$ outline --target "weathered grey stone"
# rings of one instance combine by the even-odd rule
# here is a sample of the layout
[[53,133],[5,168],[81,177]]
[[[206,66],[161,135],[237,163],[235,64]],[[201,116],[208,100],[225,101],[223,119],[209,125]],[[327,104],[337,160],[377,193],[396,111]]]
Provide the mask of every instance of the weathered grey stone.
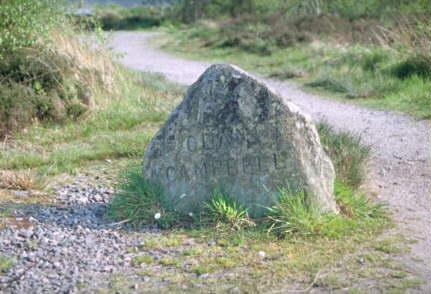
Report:
[[208,200],[215,189],[220,189],[248,207],[250,215],[259,216],[278,198],[279,188],[286,187],[292,190],[304,189],[310,202],[315,204],[322,212],[336,212],[337,208],[333,197],[334,168],[322,147],[315,127],[307,117],[301,113],[295,105],[284,101],[270,90],[265,85],[238,68],[228,65],[213,65],[189,88],[182,103],[175,109],[162,129],[158,132],[149,145],[145,154],[143,171],[146,178],[161,185],[172,203],[179,210],[187,213],[198,210]]

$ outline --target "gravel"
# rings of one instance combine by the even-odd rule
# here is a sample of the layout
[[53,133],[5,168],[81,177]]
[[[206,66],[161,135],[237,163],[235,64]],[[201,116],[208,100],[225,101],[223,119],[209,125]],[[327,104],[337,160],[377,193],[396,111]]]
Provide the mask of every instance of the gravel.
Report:
[[[371,195],[376,195],[377,200],[388,204],[392,212],[402,234],[416,241],[411,244],[411,252],[406,254],[404,262],[409,265],[411,272],[416,273],[426,281],[420,293],[431,293],[431,224],[431,161],[430,142],[431,130],[429,121],[418,121],[402,114],[390,112],[372,110],[341,102],[304,92],[298,84],[267,79],[264,78],[268,85],[277,91],[287,100],[293,101],[316,121],[324,120],[337,129],[352,132],[360,135],[363,139],[364,143],[371,146],[372,156],[368,168],[368,179],[365,187]],[[114,33],[110,45],[116,53],[125,53],[121,61],[125,65],[136,70],[157,72],[163,74],[169,79],[182,84],[188,85],[194,82],[210,64],[203,62],[188,60],[168,54],[149,45],[149,39],[158,34],[151,32],[118,32]]]
[[104,217],[106,206],[114,191],[111,187],[87,186],[83,183],[61,186],[56,192],[56,203],[50,206],[32,205],[17,208],[13,213],[16,226],[10,226],[0,231],[0,254],[16,259],[14,267],[3,276],[0,276],[0,292],[5,293],[77,293],[81,284],[95,288],[109,281],[108,277],[118,272],[123,274],[130,270],[130,258],[127,250],[137,246],[142,242],[142,235],[117,229],[112,222]]

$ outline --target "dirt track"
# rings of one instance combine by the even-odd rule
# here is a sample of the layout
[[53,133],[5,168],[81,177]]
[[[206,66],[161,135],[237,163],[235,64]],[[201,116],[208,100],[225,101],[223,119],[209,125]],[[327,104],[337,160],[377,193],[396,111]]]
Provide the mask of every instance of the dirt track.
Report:
[[[380,201],[387,203],[401,231],[407,238],[417,240],[411,244],[411,252],[405,256],[405,260],[411,271],[421,276],[425,282],[420,293],[431,293],[431,197],[430,193],[431,177],[430,123],[425,121],[417,121],[402,114],[371,110],[339,102],[304,92],[294,83],[262,79],[286,99],[290,99],[299,106],[315,120],[325,120],[337,129],[350,131],[361,135],[365,144],[371,145],[372,155],[368,168],[368,176],[366,187]],[[126,53],[121,62],[132,69],[162,73],[169,79],[182,84],[192,84],[209,64],[179,58],[163,52],[150,46],[149,39],[155,35],[149,32],[118,32],[113,35],[111,46],[116,52]]]

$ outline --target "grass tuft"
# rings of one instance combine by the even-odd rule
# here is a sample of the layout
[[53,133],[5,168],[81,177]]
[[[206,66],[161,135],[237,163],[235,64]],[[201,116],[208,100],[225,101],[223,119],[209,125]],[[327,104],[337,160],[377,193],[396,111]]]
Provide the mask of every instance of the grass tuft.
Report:
[[173,214],[174,209],[169,202],[163,196],[164,194],[162,188],[149,182],[143,178],[140,166],[127,169],[119,186],[119,191],[114,197],[110,203],[107,213],[108,217],[120,221],[129,223],[134,226],[140,226],[144,224],[158,224],[163,227],[172,225],[172,222],[176,220]]
[[357,188],[363,180],[365,175],[365,171],[364,167],[370,151],[369,147],[362,145],[360,137],[347,132],[335,132],[332,127],[325,123],[321,123],[317,126],[320,137],[322,143],[325,148],[325,150],[334,164],[338,180],[343,183],[353,188]]
[[0,254],[0,274],[6,273],[10,268],[14,265],[15,261],[13,258],[10,258]]
[[243,207],[234,200],[229,197],[225,194],[219,191],[214,191],[212,198],[205,206],[208,217],[211,223],[215,224],[216,228],[223,228],[226,226],[232,230],[241,230],[245,228],[254,226],[256,224],[248,217],[247,209]]
[[293,193],[284,189],[280,191],[280,197],[278,203],[272,207],[268,208],[268,221],[269,227],[268,231],[282,237],[313,237],[340,238],[361,231],[365,232],[374,231],[383,226],[387,221],[384,206],[372,203],[362,195],[357,195],[348,187],[340,183],[336,183],[335,192],[337,204],[340,208],[340,214],[319,214],[315,208],[306,201],[305,193],[301,192]]
[[302,191],[298,193],[293,193],[283,188],[280,192],[280,196],[277,204],[272,207],[268,208],[268,220],[270,224],[268,231],[283,236],[290,235],[311,236],[316,234],[316,227],[319,221],[319,217],[317,212],[312,205],[307,204],[305,193]]

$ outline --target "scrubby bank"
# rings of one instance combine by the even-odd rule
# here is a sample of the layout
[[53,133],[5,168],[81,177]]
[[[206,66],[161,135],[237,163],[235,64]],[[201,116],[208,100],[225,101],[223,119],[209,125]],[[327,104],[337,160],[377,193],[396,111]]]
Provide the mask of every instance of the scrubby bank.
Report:
[[82,43],[76,36],[79,32],[71,26],[71,21],[64,13],[65,9],[61,6],[59,1],[41,0],[34,1],[24,0],[17,1],[7,0],[2,3],[0,11],[0,136],[11,134],[35,121],[56,123],[79,119],[89,112],[96,102],[94,98],[97,91],[111,92],[113,88],[114,66],[108,57],[95,49],[90,50],[90,46]]

